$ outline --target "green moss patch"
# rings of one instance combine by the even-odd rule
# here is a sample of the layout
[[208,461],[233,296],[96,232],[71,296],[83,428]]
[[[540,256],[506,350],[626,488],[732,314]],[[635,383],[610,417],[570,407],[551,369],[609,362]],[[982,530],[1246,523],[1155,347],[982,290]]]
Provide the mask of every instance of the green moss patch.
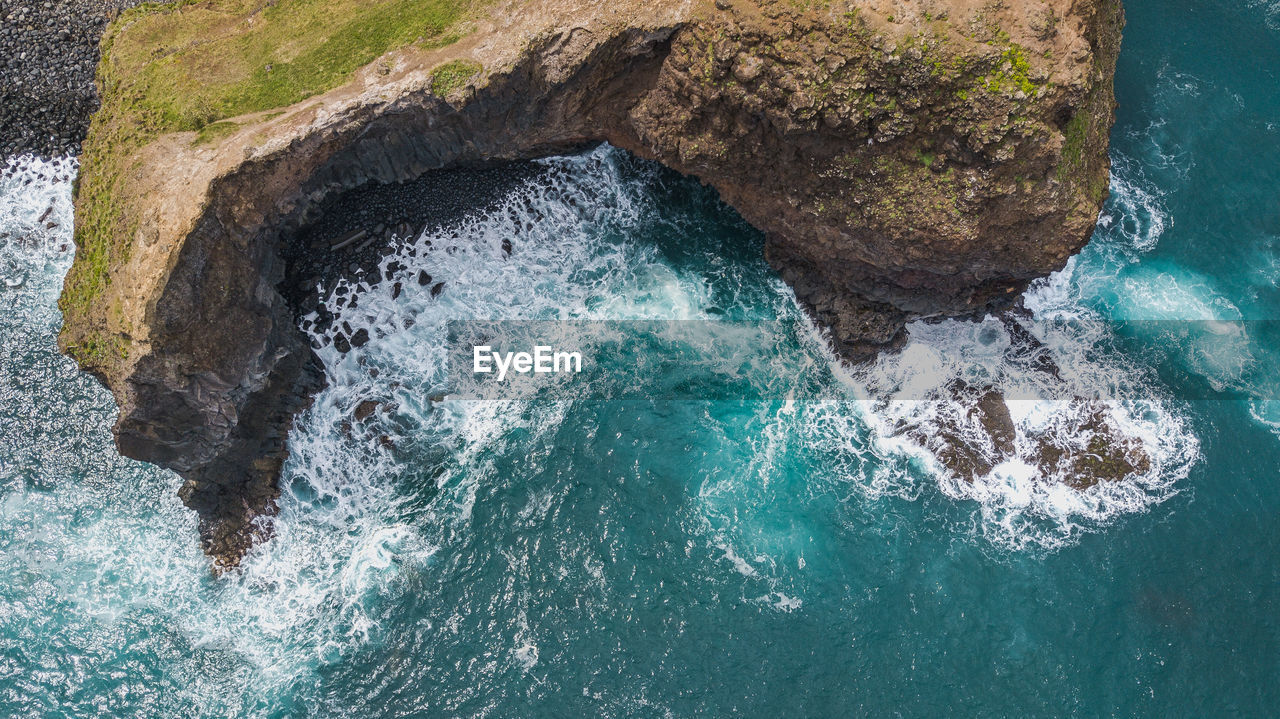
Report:
[[102,367],[127,357],[129,345],[128,341],[119,337],[106,337],[98,335],[89,335],[78,343],[69,345],[67,349],[68,353],[84,367]]
[[1015,43],[1011,43],[1001,52],[999,69],[983,78],[987,89],[994,94],[1010,94],[1015,91],[1020,91],[1029,96],[1033,95],[1040,85],[1030,78],[1031,67],[1023,47]]
[[1079,169],[1083,162],[1084,156],[1084,149],[1088,136],[1090,125],[1089,117],[1087,111],[1076,112],[1064,129],[1064,143],[1062,155],[1063,162],[1061,166],[1062,172],[1069,174]]
[[445,97],[455,90],[463,86],[481,73],[482,67],[479,63],[464,59],[457,59],[444,64],[434,70],[432,74],[430,86],[432,93],[438,96]]
[[219,121],[206,125],[198,131],[194,144],[204,144],[221,139],[235,132],[240,127],[237,123],[229,121]]

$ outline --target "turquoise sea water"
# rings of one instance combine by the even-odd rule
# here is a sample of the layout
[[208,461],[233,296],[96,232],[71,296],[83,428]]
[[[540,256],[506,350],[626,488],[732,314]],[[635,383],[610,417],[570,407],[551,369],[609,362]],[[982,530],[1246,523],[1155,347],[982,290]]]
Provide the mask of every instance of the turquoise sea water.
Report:
[[[436,251],[408,261],[448,283],[442,296],[365,287],[344,319],[384,335],[348,356],[322,349],[332,383],[296,427],[275,534],[235,576],[212,580],[173,475],[114,455],[111,397],[56,352],[56,297],[67,265],[71,164],[26,163],[16,178],[0,179],[0,339],[0,716],[606,716],[1273,715],[1280,703],[1280,412],[1276,339],[1266,323],[1157,323],[1119,332],[1109,320],[1272,320],[1280,303],[1280,6],[1269,2],[1132,2],[1119,73],[1112,196],[1091,247],[1028,297],[1045,341],[1069,381],[1121,387],[1105,418],[1151,456],[1149,471],[1083,492],[1043,480],[1027,463],[1009,462],[971,484],[947,475],[927,439],[960,408],[947,398],[880,404],[853,400],[868,386],[899,387],[985,363],[1008,391],[1035,381],[1034,372],[1002,358],[1008,339],[998,322],[917,326],[907,351],[853,377],[834,362],[814,333],[796,335],[776,348],[800,371],[778,378],[764,362],[740,370],[776,401],[433,401],[444,322],[450,319],[800,319],[791,294],[760,259],[761,238],[701,188],[607,149],[546,161],[543,173],[496,209],[429,237]],[[1072,433],[1082,410],[1075,404],[1010,400],[1020,432]],[[1256,401],[1189,401],[1202,393],[1160,379],[1188,375],[1203,387],[1259,397]],[[815,386],[849,401],[786,401],[788,384]],[[348,424],[355,404],[371,398],[388,402],[367,424]],[[603,356],[624,369],[638,358]]]

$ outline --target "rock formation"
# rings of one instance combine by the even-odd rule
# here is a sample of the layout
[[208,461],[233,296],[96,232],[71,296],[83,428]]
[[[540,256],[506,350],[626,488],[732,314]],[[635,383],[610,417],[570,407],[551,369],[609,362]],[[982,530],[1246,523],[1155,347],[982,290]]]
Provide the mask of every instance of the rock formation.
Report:
[[[726,0],[659,3],[523,0],[492,7],[475,18],[462,38],[442,48],[403,47],[364,67],[346,84],[288,107],[235,118],[218,133],[172,132],[152,138],[110,170],[101,159],[86,163],[77,199],[79,252],[64,293],[63,347],[111,388],[121,408],[115,434],[122,453],[175,469],[187,480],[182,497],[200,513],[205,548],[222,567],[235,564],[254,538],[254,517],[271,511],[291,416],[321,382],[315,359],[276,287],[284,277],[281,238],[310,221],[322,199],[369,182],[393,183],[447,168],[541,156],[606,141],[703,180],[766,235],[766,256],[847,357],[855,359],[895,345],[913,318],[978,315],[1010,305],[1030,281],[1060,268],[1089,238],[1108,184],[1107,140],[1113,111],[1112,79],[1123,19],[1119,0],[807,0]],[[105,151],[109,133],[91,131],[85,152]]]

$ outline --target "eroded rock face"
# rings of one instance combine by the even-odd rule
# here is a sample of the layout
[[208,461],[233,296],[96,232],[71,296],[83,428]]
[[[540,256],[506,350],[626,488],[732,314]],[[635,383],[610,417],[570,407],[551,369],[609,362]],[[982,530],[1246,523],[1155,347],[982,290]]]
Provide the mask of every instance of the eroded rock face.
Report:
[[[144,149],[119,202],[140,217],[127,261],[110,269],[112,282],[91,308],[68,316],[61,343],[70,348],[106,336],[120,352],[79,359],[112,389],[122,411],[115,430],[122,453],[175,469],[187,479],[182,498],[200,513],[205,547],[221,566],[234,565],[255,537],[255,517],[272,512],[290,417],[320,385],[321,374],[276,285],[284,278],[280,239],[309,221],[324,197],[371,182],[401,182],[434,170],[541,156],[604,140],[703,180],[767,235],[766,256],[849,358],[863,357],[901,341],[904,322],[917,317],[977,315],[1009,305],[1031,280],[1058,269],[1087,241],[1106,191],[1114,66],[1123,16],[1118,0],[922,0],[905,11],[894,2],[803,3],[736,0],[662,5],[538,0],[505,5],[464,40],[440,51],[401,50],[373,63],[347,85],[279,113],[240,118],[239,130],[211,144],[193,144],[193,132],[164,136]],[[432,69],[458,58],[484,67],[469,83],[441,97],[431,91]]]

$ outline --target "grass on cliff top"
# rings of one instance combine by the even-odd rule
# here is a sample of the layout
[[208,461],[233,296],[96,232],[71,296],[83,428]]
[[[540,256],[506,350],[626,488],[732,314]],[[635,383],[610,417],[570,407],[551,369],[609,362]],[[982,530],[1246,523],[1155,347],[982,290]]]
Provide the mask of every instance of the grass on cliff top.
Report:
[[78,185],[77,260],[66,278],[61,303],[71,335],[79,338],[70,351],[89,363],[110,361],[116,353],[98,353],[93,335],[106,328],[82,326],[86,314],[109,280],[108,269],[126,261],[135,224],[134,209],[121,206],[118,187],[137,151],[159,135],[177,131],[198,131],[197,142],[208,142],[235,130],[228,118],[290,105],[338,86],[351,78],[354,72],[390,50],[415,43],[436,48],[456,41],[461,23],[487,0],[179,0],[167,3],[148,3],[122,13],[104,33],[98,79],[104,104],[92,123],[82,158]]
[[481,65],[475,61],[464,59],[456,59],[440,66],[432,72],[430,86],[432,93],[443,98],[465,84],[482,71]]
[[144,128],[154,131],[195,130],[222,119],[289,105],[342,84],[357,70],[389,50],[415,42],[437,47],[458,39],[450,31],[474,4],[468,0],[207,0],[203,2],[181,1],[166,5],[145,5],[125,14],[115,22],[104,47],[104,79],[111,80],[111,96],[124,100]]

